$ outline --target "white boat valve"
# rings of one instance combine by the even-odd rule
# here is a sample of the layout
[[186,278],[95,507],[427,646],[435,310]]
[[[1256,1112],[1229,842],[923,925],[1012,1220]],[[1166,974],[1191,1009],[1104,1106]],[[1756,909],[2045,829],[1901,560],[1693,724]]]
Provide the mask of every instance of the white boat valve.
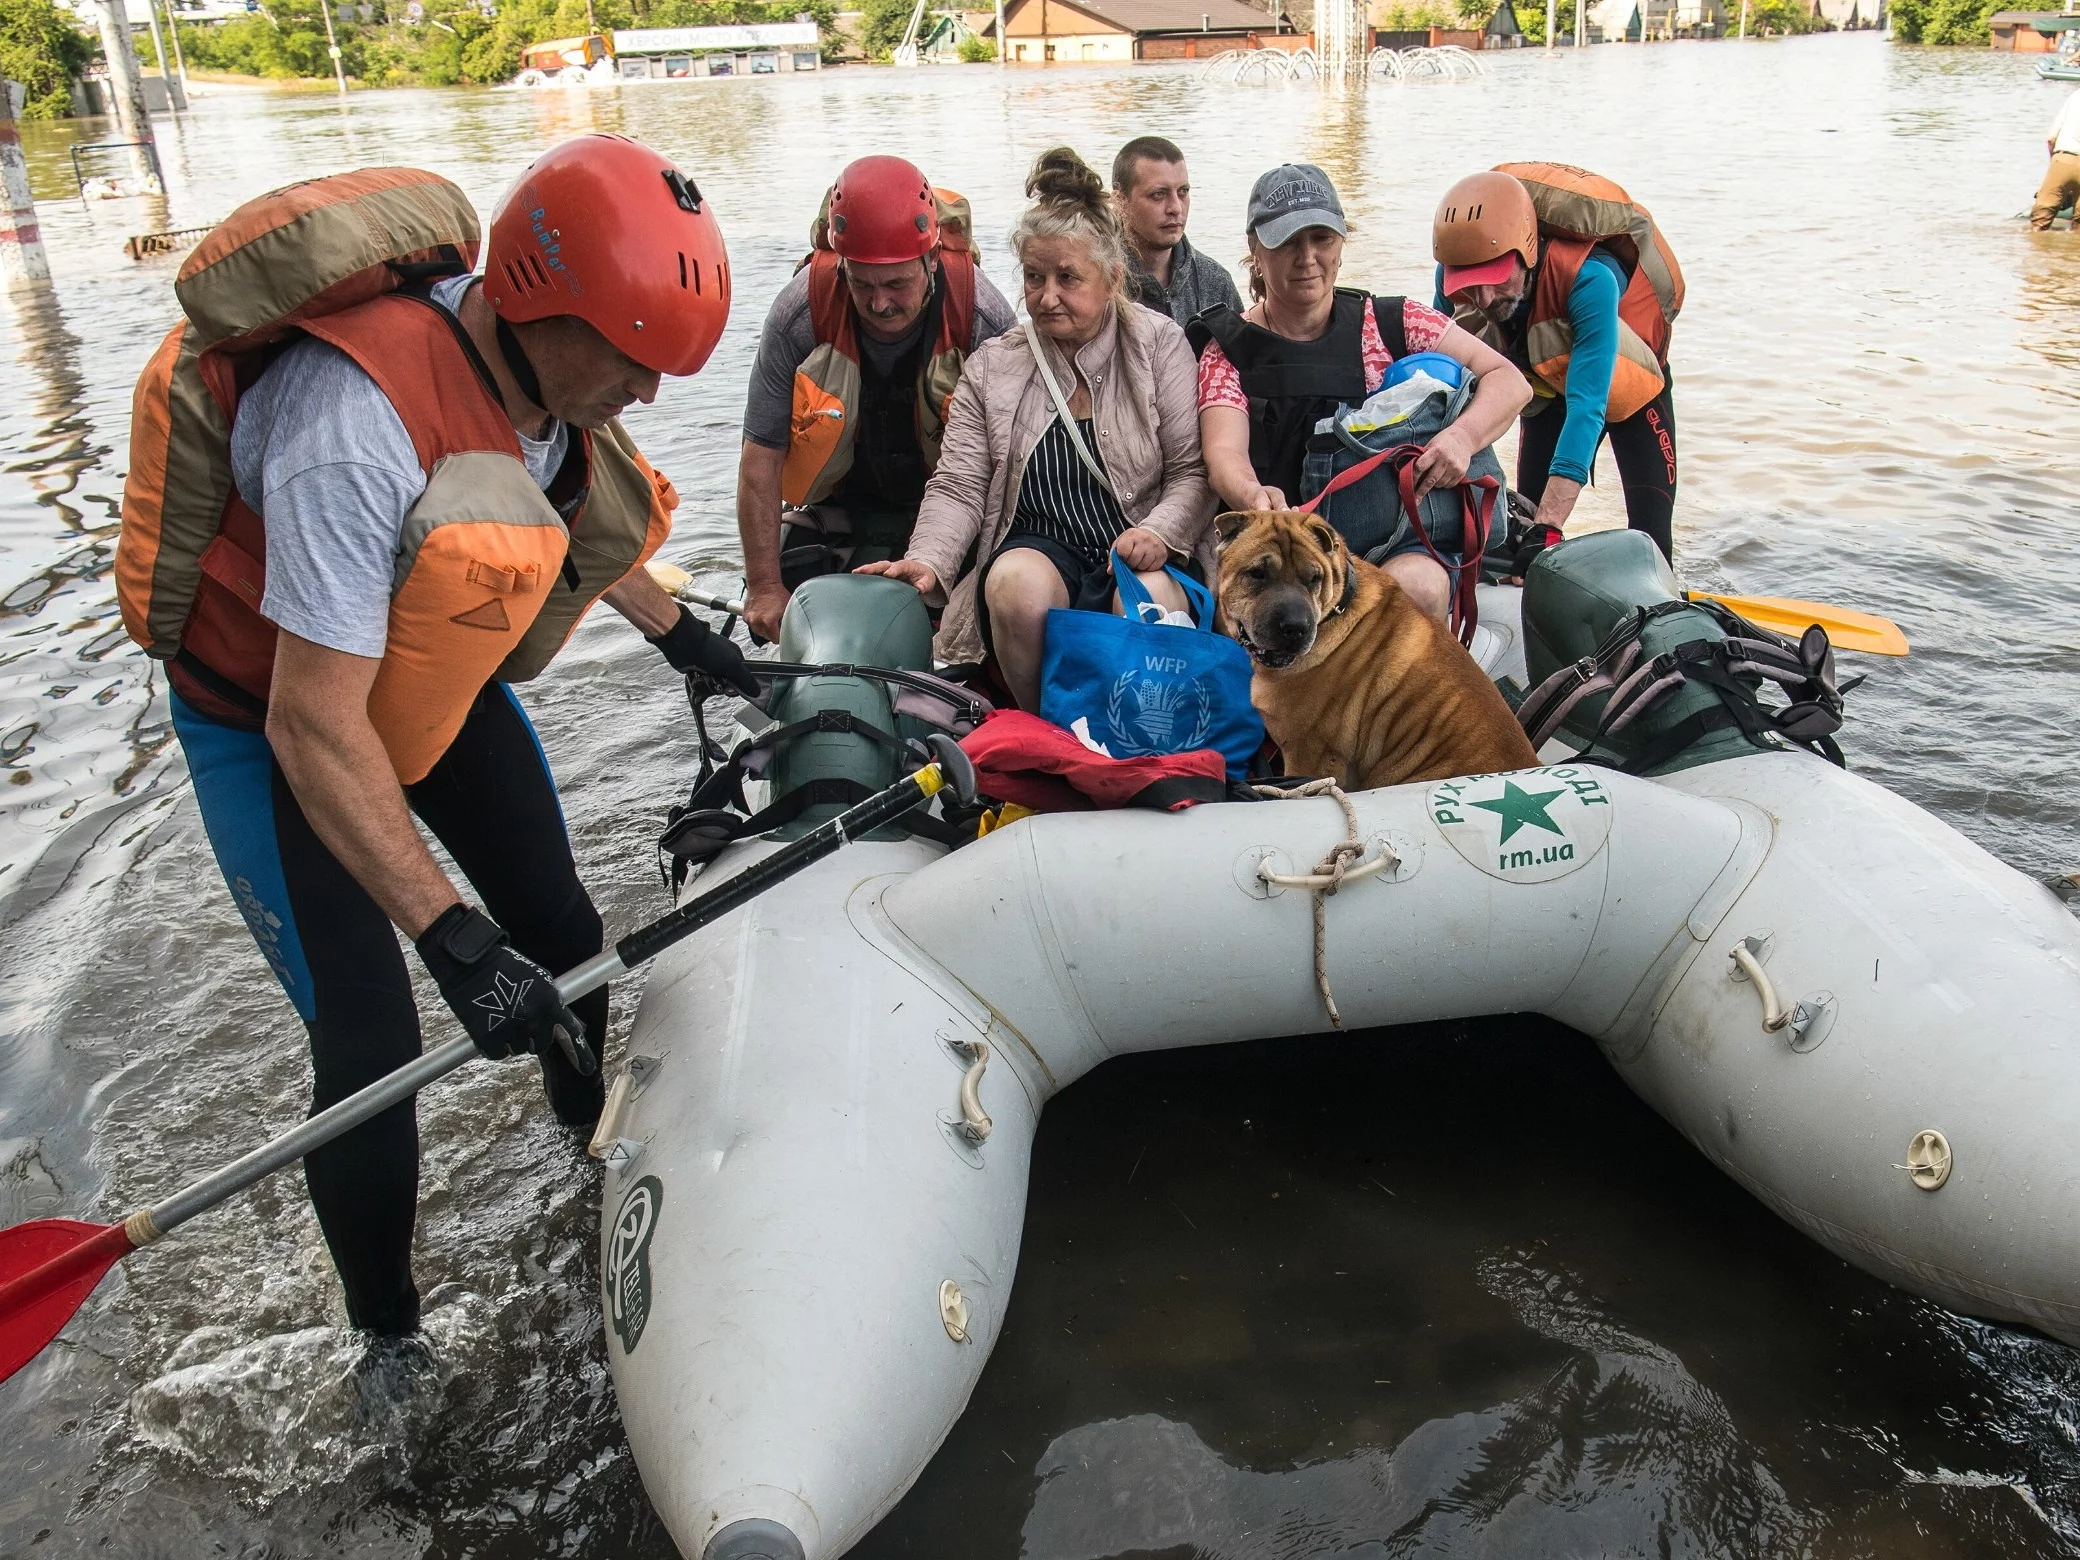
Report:
[[1944,1134],[1936,1129],[1924,1129],[1913,1136],[1907,1154],[1907,1163],[1893,1167],[1906,1170],[1916,1187],[1933,1193],[1946,1183],[1953,1167],[1952,1150]]

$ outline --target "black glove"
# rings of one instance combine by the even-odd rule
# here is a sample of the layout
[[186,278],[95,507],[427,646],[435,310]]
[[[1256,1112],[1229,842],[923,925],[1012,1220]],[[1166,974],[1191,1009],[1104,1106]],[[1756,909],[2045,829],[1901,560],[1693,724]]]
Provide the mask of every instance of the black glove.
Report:
[[1563,540],[1563,534],[1559,528],[1543,523],[1535,523],[1525,527],[1522,533],[1510,539],[1514,543],[1509,572],[1521,579],[1538,555]]
[[540,1054],[553,1042],[580,1073],[589,1076],[597,1070],[596,1060],[585,1038],[584,1025],[558,997],[551,973],[512,948],[505,930],[480,911],[459,902],[442,913],[416,941],[417,950],[444,997],[480,1051],[488,1058],[501,1059],[525,1052]]
[[756,699],[762,691],[737,646],[724,636],[715,633],[682,603],[679,619],[665,634],[646,638],[678,672],[710,677],[739,691],[745,698]]

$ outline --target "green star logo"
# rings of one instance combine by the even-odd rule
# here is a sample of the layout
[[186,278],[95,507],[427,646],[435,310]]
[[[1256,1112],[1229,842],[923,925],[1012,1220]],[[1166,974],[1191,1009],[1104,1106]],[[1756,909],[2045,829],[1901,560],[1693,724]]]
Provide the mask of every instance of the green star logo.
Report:
[[1535,793],[1525,791],[1512,781],[1505,780],[1501,798],[1472,801],[1468,805],[1492,812],[1502,819],[1501,843],[1507,843],[1521,827],[1533,825],[1565,838],[1565,831],[1550,818],[1546,805],[1566,794],[1564,790]]

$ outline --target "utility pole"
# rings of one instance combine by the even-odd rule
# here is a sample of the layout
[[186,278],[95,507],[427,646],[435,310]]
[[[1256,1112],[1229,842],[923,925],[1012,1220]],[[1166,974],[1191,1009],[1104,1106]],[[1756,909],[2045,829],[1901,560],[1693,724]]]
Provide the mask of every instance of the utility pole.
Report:
[[132,150],[132,163],[137,179],[163,182],[151,126],[143,95],[142,79],[135,52],[124,0],[96,0],[98,21],[108,68],[108,81],[113,110],[125,140],[135,143]]
[[1547,0],[1545,20],[1545,46],[1549,52],[1557,48],[1557,0]]
[[1008,46],[1006,36],[1005,0],[995,0],[995,27],[997,51],[997,61],[1000,67],[1008,64]]
[[35,286],[48,286],[50,274],[47,256],[42,243],[14,115],[13,88],[0,77],[0,193],[5,195],[4,205],[0,205],[0,285],[11,293]]
[[189,86],[181,42],[178,36],[177,15],[174,9],[174,0],[166,0],[166,17],[168,30],[171,36],[176,67],[180,79],[184,108]]
[[1587,0],[1575,0],[1576,10],[1574,43],[1578,50],[1586,45],[1586,20]]
[[328,53],[334,65],[339,94],[346,96],[348,89],[342,62],[342,52],[337,43],[333,20],[333,0],[320,0],[328,41]]
[[1738,36],[1739,40],[1744,41],[1746,36],[1750,11],[1749,0],[1742,0]]
[[159,23],[157,0],[145,0],[149,28],[155,49],[156,60],[170,110],[175,113],[184,112],[187,107],[182,83],[176,81],[170,68],[167,54]]

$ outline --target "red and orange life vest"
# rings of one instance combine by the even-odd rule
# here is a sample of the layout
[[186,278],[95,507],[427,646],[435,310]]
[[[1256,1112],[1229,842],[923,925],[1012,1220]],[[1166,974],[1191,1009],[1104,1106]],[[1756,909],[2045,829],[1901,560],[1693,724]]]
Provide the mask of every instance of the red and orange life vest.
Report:
[[1567,308],[1574,283],[1591,252],[1599,246],[1615,254],[1630,276],[1619,302],[1619,346],[1606,408],[1607,422],[1629,419],[1659,395],[1666,382],[1664,370],[1672,327],[1684,300],[1684,281],[1672,251],[1649,213],[1613,181],[1581,169],[1554,163],[1505,163],[1496,170],[1516,176],[1530,191],[1539,222],[1541,256],[1520,355],[1541,394],[1564,395],[1574,336]]
[[[843,279],[838,255],[829,248],[823,211],[811,232],[815,246],[804,263],[809,272],[809,302],[817,346],[796,370],[790,441],[782,472],[783,502],[798,507],[820,502],[834,492],[852,467],[862,399],[856,314]],[[968,235],[968,206],[963,196],[937,189],[942,244],[935,254],[939,269],[939,326],[920,367],[916,391],[917,435],[927,471],[936,467],[945,423],[973,336],[976,266]]]
[[525,681],[544,668],[592,602],[662,545],[677,496],[616,424],[578,438],[579,476],[561,513],[529,476],[511,423],[445,316],[427,301],[390,294],[416,265],[467,266],[476,248],[475,216],[455,186],[412,169],[374,169],[293,187],[242,207],[190,257],[177,284],[189,318],[171,332],[147,366],[134,395],[133,452],[116,555],[119,604],[130,635],[169,666],[173,686],[207,715],[247,723],[264,716],[278,631],[258,613],[265,582],[265,524],[232,487],[228,447],[239,394],[296,332],[317,336],[354,358],[394,405],[425,471],[428,484],[405,518],[383,659],[369,698],[369,715],[402,782],[422,779],[446,749],[487,680]]

